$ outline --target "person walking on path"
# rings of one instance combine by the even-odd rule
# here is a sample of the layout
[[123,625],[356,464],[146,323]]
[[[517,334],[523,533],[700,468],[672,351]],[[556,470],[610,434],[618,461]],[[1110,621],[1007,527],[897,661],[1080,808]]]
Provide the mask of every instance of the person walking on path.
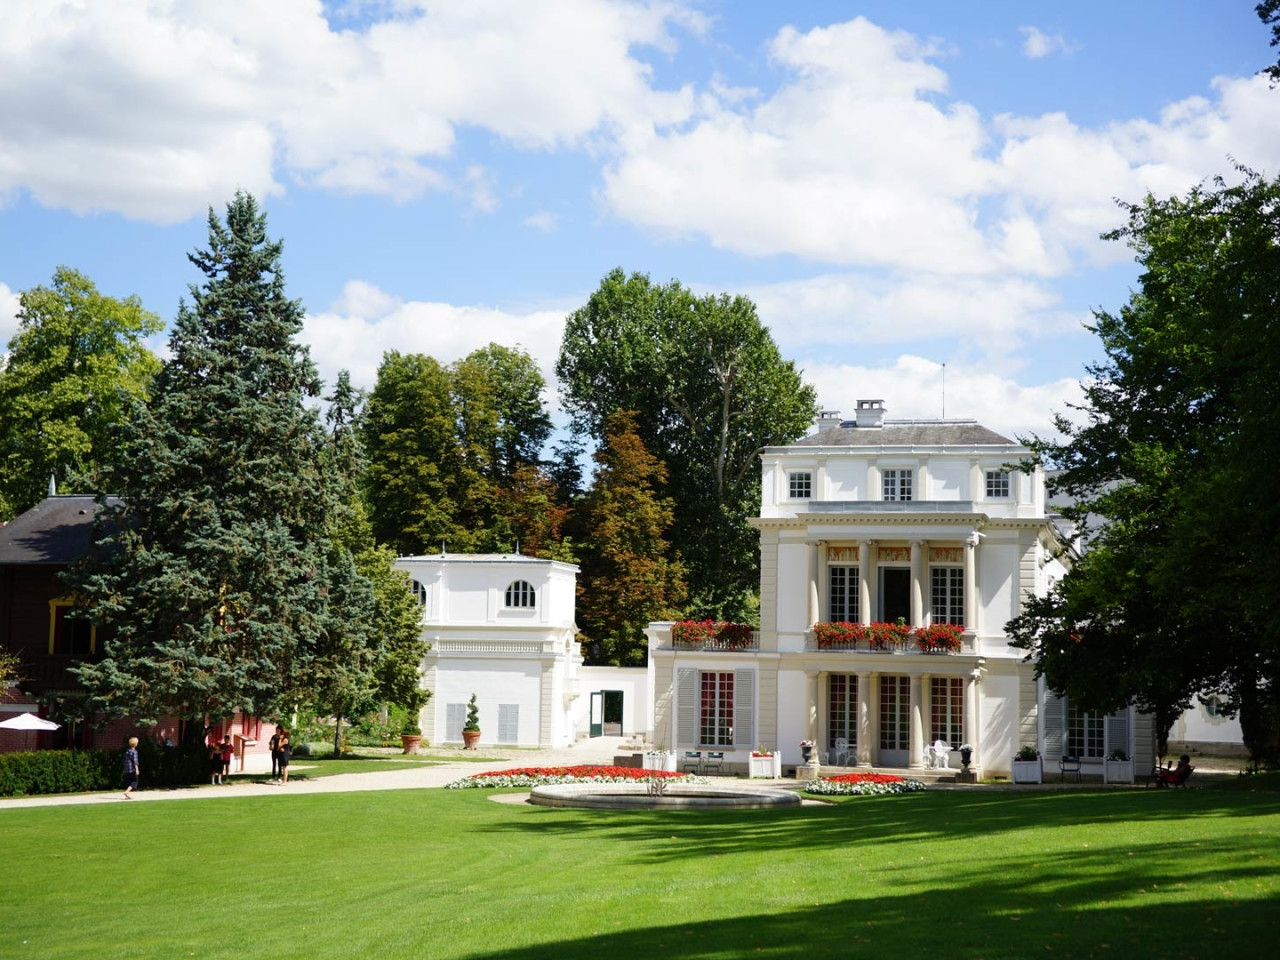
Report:
[[123,762],[124,798],[131,799],[131,791],[137,788],[139,782],[140,768],[137,746],[139,741],[137,737],[131,737],[128,741],[128,745],[124,753]]
[[287,784],[288,780],[288,769],[291,757],[291,743],[289,731],[282,728],[279,732],[279,758],[280,780],[281,785]]
[[234,750],[233,744],[230,735],[225,735],[220,747],[222,767],[220,781],[225,784],[230,773],[230,768]]
[[222,766],[221,751],[219,746],[215,741],[207,745],[208,762],[207,762],[211,785],[217,785],[221,782],[222,774]]
[[278,728],[269,741],[269,749],[271,757],[271,773],[270,780],[275,781],[279,776],[279,754],[280,732]]

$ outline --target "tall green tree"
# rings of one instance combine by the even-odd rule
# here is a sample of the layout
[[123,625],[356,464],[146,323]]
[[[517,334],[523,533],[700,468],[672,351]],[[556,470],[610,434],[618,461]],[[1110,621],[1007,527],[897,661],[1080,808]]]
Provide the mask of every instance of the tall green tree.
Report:
[[[1272,36],[1270,42],[1271,47],[1280,46],[1280,0],[1263,0],[1254,9],[1264,25],[1271,26]],[[1276,63],[1265,67],[1262,72],[1266,73],[1270,78],[1273,85],[1280,83],[1280,57]]]
[[448,480],[460,468],[448,371],[427,355],[386,352],[365,409],[361,427],[363,446],[368,459],[364,487],[375,538],[406,556],[437,548],[442,540],[456,543],[462,537]]
[[645,663],[647,650],[643,629],[650,621],[672,618],[685,600],[684,567],[670,556],[665,534],[673,519],[671,500],[656,494],[666,479],[664,466],[645,449],[630,410],[611,414],[605,424],[605,440],[594,456],[598,466],[595,482],[582,503],[582,573],[578,585],[578,622],[583,633],[590,641],[591,662],[632,666]]
[[601,440],[609,416],[620,410],[635,410],[637,431],[646,448],[664,463],[669,474],[661,492],[674,500],[671,545],[688,566],[692,613],[740,620],[752,615],[758,582],[757,538],[748,521],[758,512],[761,447],[792,442],[807,431],[816,409],[816,395],[791,361],[785,361],[749,299],[739,296],[696,296],[676,281],[655,286],[646,275],[613,270],[583,306],[568,317],[557,367],[565,404],[579,433]]
[[371,638],[367,644],[353,643],[343,659],[336,659],[326,677],[328,681],[315,705],[335,716],[335,753],[340,747],[343,718],[353,718],[384,702],[404,706],[415,719],[429,694],[420,688],[420,666],[429,646],[421,635],[421,610],[412,593],[407,573],[394,569],[395,551],[376,543],[359,488],[366,465],[359,432],[363,394],[351,386],[348,371],[340,371],[333,393],[328,397],[326,458],[337,492],[333,521],[332,540],[351,555],[356,571],[371,585],[373,606]]
[[552,429],[542,396],[546,384],[534,361],[522,350],[489,344],[446,368],[428,356],[387,353],[365,411],[362,434],[369,461],[365,489],[376,536],[406,554],[438,549],[442,541],[453,551],[500,551],[513,549],[524,525],[509,509],[522,493],[529,492],[530,470],[541,470],[540,452]]
[[210,211],[208,248],[188,256],[204,280],[179,307],[165,361],[148,404],[137,403],[120,427],[121,460],[106,473],[105,488],[122,495],[122,507],[104,507],[96,548],[67,577],[88,615],[105,630],[104,658],[78,668],[93,709],[152,718],[167,714],[186,718],[194,738],[203,721],[239,711],[268,717],[314,697],[327,672],[369,638],[373,606],[370,586],[330,536],[337,489],[327,471],[324,431],[306,399],[319,395],[319,383],[306,351],[295,340],[302,327],[303,307],[286,296],[279,242],[267,239],[265,217],[252,197],[240,192],[227,207],[225,221]]
[[1088,369],[1082,424],[1058,418],[1062,441],[1033,440],[1031,447],[1063,472],[1050,486],[1076,500],[1070,514],[1082,524],[1098,517],[1086,553],[1050,598],[1031,605],[1027,615],[1009,626],[1019,645],[1029,650],[1051,685],[1101,709],[1132,700],[1156,711],[1162,737],[1192,694],[1219,691],[1239,710],[1246,741],[1257,759],[1275,760],[1280,750],[1280,570],[1267,561],[1280,533],[1280,506],[1271,494],[1271,465],[1280,454],[1280,386],[1274,373],[1280,361],[1280,183],[1242,169],[1238,185],[1216,181],[1178,197],[1129,205],[1127,225],[1109,236],[1130,243],[1143,267],[1139,289],[1118,314],[1099,312],[1094,325],[1107,359]]
[[101,294],[91,280],[71,268],[58,267],[49,286],[38,286],[19,294],[18,330],[9,343],[7,361],[0,361],[0,521],[34,506],[44,495],[53,474],[63,492],[95,491],[96,472],[116,453],[108,434],[127,415],[129,397],[143,398],[161,363],[142,342],[162,328],[161,318],[143,308],[136,295],[121,300]]

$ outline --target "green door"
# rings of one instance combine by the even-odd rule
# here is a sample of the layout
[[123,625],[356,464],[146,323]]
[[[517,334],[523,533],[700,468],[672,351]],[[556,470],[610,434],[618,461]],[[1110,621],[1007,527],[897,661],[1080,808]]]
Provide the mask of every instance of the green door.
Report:
[[592,692],[590,696],[590,716],[589,721],[590,725],[589,732],[590,737],[598,737],[603,735],[603,721],[604,711],[603,706],[604,694],[600,692]]

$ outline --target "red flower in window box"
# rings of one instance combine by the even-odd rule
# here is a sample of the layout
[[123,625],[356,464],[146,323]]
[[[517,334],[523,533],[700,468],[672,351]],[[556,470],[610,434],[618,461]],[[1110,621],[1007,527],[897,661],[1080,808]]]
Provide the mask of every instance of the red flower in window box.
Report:
[[918,628],[915,632],[915,641],[918,648],[924,652],[959,652],[962,647],[962,628],[953,624],[934,624],[926,627]]

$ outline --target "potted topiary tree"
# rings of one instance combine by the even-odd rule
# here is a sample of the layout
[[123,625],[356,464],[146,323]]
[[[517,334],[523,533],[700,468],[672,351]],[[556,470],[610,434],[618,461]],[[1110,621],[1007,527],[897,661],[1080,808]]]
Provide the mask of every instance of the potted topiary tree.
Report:
[[402,726],[401,735],[403,754],[417,754],[422,741],[422,733],[420,725],[420,712],[426,698],[422,694],[420,690],[406,705],[406,718]]
[[474,750],[481,736],[480,726],[478,720],[478,709],[476,701],[476,695],[472,694],[468,704],[466,720],[462,732],[465,748],[469,750]]

